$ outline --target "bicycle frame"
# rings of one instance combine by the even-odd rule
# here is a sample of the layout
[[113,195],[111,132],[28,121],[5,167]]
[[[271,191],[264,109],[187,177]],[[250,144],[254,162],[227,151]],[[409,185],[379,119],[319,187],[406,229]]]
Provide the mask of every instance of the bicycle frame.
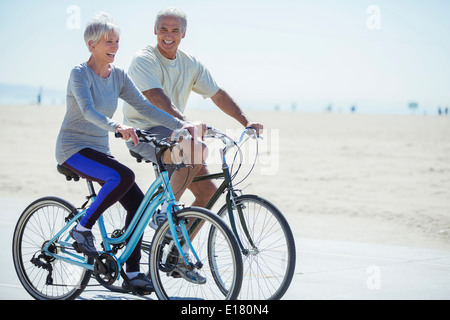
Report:
[[[247,224],[242,211],[236,204],[235,199],[237,195],[233,187],[231,175],[229,167],[226,161],[225,155],[228,149],[231,144],[227,144],[224,148],[220,150],[222,161],[222,173],[216,173],[198,176],[194,178],[192,182],[199,182],[207,180],[219,179],[223,178],[224,180],[205,206],[206,209],[211,210],[225,190],[228,190],[226,194],[226,203],[231,227],[242,253],[245,255],[249,254],[250,250],[244,247],[237,231],[233,208],[237,209],[239,221],[240,221],[243,231],[250,245],[252,250],[257,249],[248,229]],[[246,130],[241,134],[240,142],[242,141],[248,129],[247,127]]]
[[214,205],[215,205],[222,194],[227,190],[226,197],[226,203],[228,211],[230,222],[231,227],[239,246],[241,250],[244,255],[248,254],[250,250],[245,248],[241,240],[237,231],[236,223],[233,209],[237,209],[238,213],[238,217],[246,237],[252,248],[252,249],[256,249],[256,245],[255,245],[248,229],[247,224],[242,211],[237,207],[234,199],[237,195],[234,190],[232,184],[231,177],[228,165],[222,167],[223,173],[216,173],[198,176],[194,178],[192,182],[197,182],[216,179],[224,178],[224,180],[221,184],[208,202],[205,206],[206,209],[211,210]]
[[[170,232],[175,235],[176,233],[172,209],[175,199],[170,185],[167,171],[163,171],[155,180],[148,189],[140,205],[128,227],[122,235],[116,238],[108,237],[102,215],[97,221],[104,247],[104,252],[112,255],[111,245],[122,243],[129,239],[126,247],[119,257],[114,257],[118,263],[119,267],[125,263],[133,251],[154,213],[160,204],[165,201],[169,203],[167,210],[167,216]],[[69,220],[66,224],[43,248],[43,252],[55,258],[71,263],[89,270],[95,270],[92,264],[84,262],[84,256],[70,252],[64,248],[69,248],[73,249],[73,245],[69,241],[70,235],[64,241],[58,241],[58,243],[63,245],[62,251],[73,258],[67,258],[54,253],[50,252],[49,247],[57,241],[64,232],[65,232],[82,217],[86,212],[86,208]],[[173,237],[174,242],[186,265],[190,265],[179,241],[177,237]],[[196,259],[199,260],[197,255],[191,244],[184,224],[180,224],[183,235]],[[94,201],[96,196],[91,181],[87,181],[89,189],[91,193],[90,200]],[[160,186],[165,190],[160,193]]]

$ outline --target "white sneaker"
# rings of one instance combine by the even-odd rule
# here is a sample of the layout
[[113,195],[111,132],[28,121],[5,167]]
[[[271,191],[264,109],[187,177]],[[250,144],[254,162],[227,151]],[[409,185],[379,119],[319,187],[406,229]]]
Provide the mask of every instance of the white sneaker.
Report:
[[94,244],[95,238],[90,230],[83,231],[77,230],[77,225],[72,229],[71,229],[69,233],[71,237],[75,240],[76,244],[74,244],[74,248],[78,251],[79,250],[80,251],[89,257],[94,258],[98,258],[99,254]]
[[[151,219],[149,223],[149,226],[155,230],[167,219],[167,215],[166,211],[167,211],[168,204],[169,203],[165,202],[161,205],[161,209],[158,209],[155,213]],[[176,225],[175,229],[176,228],[177,237],[180,238],[182,237],[182,232],[180,227]],[[172,236],[170,230],[169,230],[166,235],[168,237],[172,239]]]
[[158,209],[153,216],[150,221],[149,224],[150,227],[156,230],[167,218],[165,210],[163,213],[162,209]]
[[[182,258],[180,258],[180,261],[173,271],[168,274],[170,276],[177,278],[181,276],[184,279],[189,282],[196,284],[205,284],[206,282],[206,278],[200,275],[195,269],[191,270],[188,268],[186,266],[183,262]],[[190,260],[189,255],[187,255],[187,258],[189,262]]]

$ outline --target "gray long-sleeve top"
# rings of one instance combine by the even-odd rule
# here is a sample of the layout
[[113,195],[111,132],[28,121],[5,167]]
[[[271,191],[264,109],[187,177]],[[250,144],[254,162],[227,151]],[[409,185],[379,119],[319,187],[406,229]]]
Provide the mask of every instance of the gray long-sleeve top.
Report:
[[85,148],[90,148],[106,154],[111,154],[110,150],[108,132],[114,132],[119,124],[111,119],[117,107],[119,97],[132,106],[143,115],[171,129],[178,129],[182,127],[182,122],[151,104],[136,87],[127,74],[121,69],[111,65],[112,69],[109,78],[103,78],[97,75],[85,62],[72,68],[68,83],[67,92],[67,109],[56,143],[56,159],[59,164],[63,163],[74,154]]

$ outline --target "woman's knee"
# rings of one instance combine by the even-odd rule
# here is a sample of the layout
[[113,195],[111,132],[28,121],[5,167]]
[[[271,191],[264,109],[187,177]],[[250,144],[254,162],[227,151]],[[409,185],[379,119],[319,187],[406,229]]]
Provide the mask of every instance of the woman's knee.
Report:
[[125,166],[121,166],[123,167],[119,169],[121,170],[117,170],[119,177],[121,186],[122,185],[131,187],[135,182],[135,174],[132,170]]

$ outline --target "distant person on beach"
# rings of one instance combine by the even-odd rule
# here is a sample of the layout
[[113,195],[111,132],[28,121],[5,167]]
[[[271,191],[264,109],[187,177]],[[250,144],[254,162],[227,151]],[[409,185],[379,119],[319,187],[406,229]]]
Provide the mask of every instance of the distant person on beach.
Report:
[[[219,87],[206,67],[193,56],[178,49],[179,45],[186,34],[187,21],[186,14],[176,8],[167,8],[157,13],[154,29],[156,37],[156,44],[147,46],[136,53],[129,68],[128,73],[136,85],[152,104],[183,121],[187,120],[184,112],[190,93],[194,91],[205,98],[209,98],[226,114],[235,119],[245,127],[252,126],[258,133],[262,133],[263,126],[259,123],[251,121],[228,93]],[[207,174],[208,170],[203,161],[198,161],[193,169],[184,168],[175,172],[171,177],[171,184],[174,191],[178,191],[180,197],[187,187],[194,195],[195,199],[192,205],[199,206],[204,206],[216,190],[216,186],[210,180],[191,184],[190,183],[195,176]],[[156,123],[143,116],[126,102],[123,109],[124,113],[124,123],[130,126],[148,130],[161,137],[171,135],[171,130]],[[150,144],[141,143],[136,146],[131,143],[127,143],[129,149],[156,163],[154,147]],[[208,152],[205,144],[199,152],[202,154]],[[165,157],[165,162],[171,163],[170,157]],[[183,150],[188,151],[189,146],[185,146]],[[200,131],[204,130],[206,126],[202,125]]]
[[[109,146],[109,132],[120,132],[124,140],[131,139],[133,144],[138,144],[138,138],[133,128],[114,121],[112,117],[117,108],[118,98],[123,99],[146,119],[167,127],[171,130],[185,128],[195,137],[195,127],[164,112],[150,103],[136,87],[126,73],[112,64],[118,51],[120,30],[107,13],[100,13],[87,25],[84,35],[86,44],[91,54],[88,60],[74,67],[71,71],[67,89],[67,108],[56,143],[56,158],[58,163],[83,177],[97,182],[102,186],[96,198],[79,223],[69,232],[76,241],[80,250],[89,257],[97,257],[98,253],[94,244],[91,229],[103,212],[118,200],[127,211],[125,226],[129,225],[144,196],[142,192],[135,182],[135,177],[133,172],[114,158],[111,154]],[[126,272],[132,285],[143,292],[150,293],[153,286],[145,274],[140,273],[141,239],[126,263]],[[127,283],[123,284],[126,289],[130,289]]]

